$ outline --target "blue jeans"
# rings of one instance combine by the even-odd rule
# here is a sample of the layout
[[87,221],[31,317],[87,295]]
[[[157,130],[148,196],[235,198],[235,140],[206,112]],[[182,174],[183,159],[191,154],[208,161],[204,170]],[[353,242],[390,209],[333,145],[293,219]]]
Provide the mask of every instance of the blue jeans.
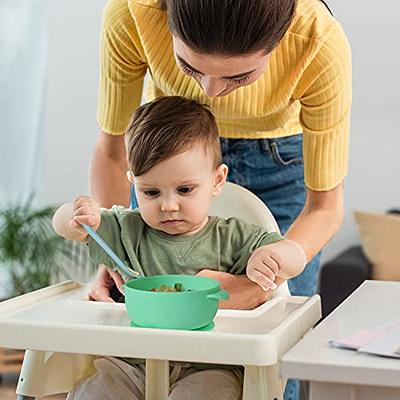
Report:
[[[268,206],[275,218],[283,235],[303,208],[305,201],[304,171],[302,145],[302,134],[288,137],[273,139],[229,139],[221,138],[223,159],[229,168],[228,180],[245,187],[257,195]],[[288,281],[290,291],[293,295],[310,296],[316,293],[319,264],[321,253],[318,253],[306,267],[302,274]],[[299,381],[289,380],[285,390],[285,400],[297,400],[299,396]]]

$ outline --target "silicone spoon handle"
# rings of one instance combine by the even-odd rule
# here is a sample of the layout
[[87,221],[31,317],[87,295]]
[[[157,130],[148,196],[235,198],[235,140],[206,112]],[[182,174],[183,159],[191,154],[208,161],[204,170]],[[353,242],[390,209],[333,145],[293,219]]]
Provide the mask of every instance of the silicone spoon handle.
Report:
[[120,270],[128,276],[132,278],[136,278],[139,274],[139,273],[128,268],[109,246],[91,227],[85,224],[81,224],[85,230],[95,241],[112,259],[117,265]]

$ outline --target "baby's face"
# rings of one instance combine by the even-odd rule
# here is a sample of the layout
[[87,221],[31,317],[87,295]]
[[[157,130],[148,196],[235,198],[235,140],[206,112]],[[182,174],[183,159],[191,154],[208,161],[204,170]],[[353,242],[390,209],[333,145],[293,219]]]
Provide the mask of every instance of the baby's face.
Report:
[[227,168],[224,164],[215,169],[212,164],[211,156],[207,154],[201,146],[195,146],[194,148],[172,157],[158,164],[142,175],[134,178],[134,184],[139,207],[142,217],[147,224],[153,228],[172,235],[190,235],[200,231],[207,223],[211,198],[218,194],[226,178]]

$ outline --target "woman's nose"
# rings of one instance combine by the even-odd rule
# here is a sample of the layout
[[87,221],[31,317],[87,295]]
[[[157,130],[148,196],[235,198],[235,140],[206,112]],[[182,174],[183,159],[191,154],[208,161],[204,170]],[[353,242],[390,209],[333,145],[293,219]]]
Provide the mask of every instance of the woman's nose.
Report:
[[204,75],[201,79],[200,82],[202,88],[205,94],[210,97],[216,97],[226,89],[226,82],[218,78],[216,78]]

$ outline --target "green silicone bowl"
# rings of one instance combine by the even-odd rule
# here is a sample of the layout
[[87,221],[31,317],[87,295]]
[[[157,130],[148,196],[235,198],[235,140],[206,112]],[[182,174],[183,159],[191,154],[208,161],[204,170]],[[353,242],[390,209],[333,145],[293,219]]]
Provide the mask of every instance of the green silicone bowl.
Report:
[[[124,286],[125,296],[125,302],[128,314],[133,324],[143,327],[170,329],[181,329],[192,330],[201,328],[212,322],[216,314],[218,307],[219,299],[228,299],[228,293],[220,288],[218,281],[204,277],[185,275],[158,275],[134,279],[126,282]],[[192,291],[178,292],[155,292],[149,291],[153,288],[157,288],[163,285],[174,286],[175,283],[182,283],[185,289],[189,289]]]

